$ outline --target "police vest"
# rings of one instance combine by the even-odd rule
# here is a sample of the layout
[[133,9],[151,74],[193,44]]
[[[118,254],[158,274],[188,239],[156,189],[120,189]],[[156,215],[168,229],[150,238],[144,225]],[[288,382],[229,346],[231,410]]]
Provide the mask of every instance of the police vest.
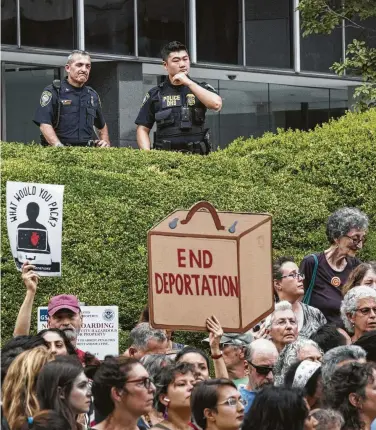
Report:
[[156,136],[157,141],[168,140],[170,139],[182,142],[187,142],[203,140],[206,131],[204,127],[206,109],[203,104],[199,101],[195,95],[190,93],[187,94],[179,88],[174,88],[169,85],[163,83],[159,85],[160,89],[158,93],[159,101],[156,105],[155,118],[157,126]]

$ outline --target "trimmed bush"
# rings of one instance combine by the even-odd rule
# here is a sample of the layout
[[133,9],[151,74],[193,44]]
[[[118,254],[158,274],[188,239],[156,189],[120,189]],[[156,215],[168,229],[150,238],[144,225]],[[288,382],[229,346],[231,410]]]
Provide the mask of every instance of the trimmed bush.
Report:
[[[46,305],[51,295],[63,293],[77,294],[82,302],[92,305],[118,305],[120,309],[121,341],[120,351],[124,350],[129,330],[135,325],[141,310],[147,303],[147,258],[146,237],[149,229],[176,208],[188,208],[199,200],[208,200],[219,210],[254,212],[270,212],[273,216],[273,246],[275,255],[294,255],[298,261],[308,253],[326,249],[325,222],[331,212],[345,205],[359,207],[369,215],[372,223],[367,244],[359,257],[365,260],[376,258],[376,235],[374,231],[376,208],[376,109],[363,114],[350,114],[308,132],[279,130],[277,134],[266,133],[261,139],[238,139],[225,150],[216,152],[206,157],[164,152],[142,152],[129,149],[43,148],[38,145],[2,143],[2,336],[3,342],[11,337],[18,310],[22,302],[25,291],[11,255],[6,228],[5,186],[7,180],[61,184],[65,184],[63,227],[63,278],[42,278],[36,298],[36,306]],[[205,334],[199,333],[179,333],[179,340],[198,345]],[[36,329],[36,311],[31,328]]]

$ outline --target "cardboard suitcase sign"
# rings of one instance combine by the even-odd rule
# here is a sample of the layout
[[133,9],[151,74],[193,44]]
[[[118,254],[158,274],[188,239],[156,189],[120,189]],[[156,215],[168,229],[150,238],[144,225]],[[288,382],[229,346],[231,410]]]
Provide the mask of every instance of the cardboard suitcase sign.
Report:
[[272,220],[270,214],[262,214],[219,212],[208,202],[197,202],[190,210],[176,210],[148,232],[149,272],[149,298],[150,320],[153,327],[177,330],[191,330],[206,331],[206,318],[214,314],[219,320],[225,332],[245,332],[273,310],[274,306],[272,279]]

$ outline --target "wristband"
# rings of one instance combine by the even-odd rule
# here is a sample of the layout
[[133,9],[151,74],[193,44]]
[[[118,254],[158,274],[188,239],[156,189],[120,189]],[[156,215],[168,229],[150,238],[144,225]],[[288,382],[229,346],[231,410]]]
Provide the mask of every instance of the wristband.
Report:
[[211,358],[214,360],[219,359],[223,356],[222,352],[220,352],[220,354],[215,355],[211,354]]

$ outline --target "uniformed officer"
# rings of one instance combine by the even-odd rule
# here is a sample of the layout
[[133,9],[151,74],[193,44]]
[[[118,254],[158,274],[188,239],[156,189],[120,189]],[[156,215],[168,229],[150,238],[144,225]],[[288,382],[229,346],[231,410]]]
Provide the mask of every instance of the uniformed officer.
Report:
[[162,50],[163,65],[168,74],[166,81],[148,91],[144,98],[143,103],[136,121],[137,126],[137,142],[140,149],[150,150],[151,146],[149,134],[155,121],[157,125],[156,138],[154,143],[155,149],[197,153],[204,155],[210,153],[209,129],[205,128],[205,114],[207,109],[218,111],[222,108],[222,99],[211,86],[206,83],[198,83],[189,78],[190,61],[187,49],[182,43],[174,41],[167,44]]
[[[65,69],[68,75],[62,82],[56,81],[44,89],[33,122],[40,127],[42,144],[53,146],[90,146],[94,142],[95,146],[102,147],[110,146],[108,130],[102,112],[100,99],[97,93],[90,87],[85,85],[89,77],[91,66],[91,60],[89,55],[86,51],[75,50],[69,55]],[[95,138],[93,126],[98,129],[99,139]]]

